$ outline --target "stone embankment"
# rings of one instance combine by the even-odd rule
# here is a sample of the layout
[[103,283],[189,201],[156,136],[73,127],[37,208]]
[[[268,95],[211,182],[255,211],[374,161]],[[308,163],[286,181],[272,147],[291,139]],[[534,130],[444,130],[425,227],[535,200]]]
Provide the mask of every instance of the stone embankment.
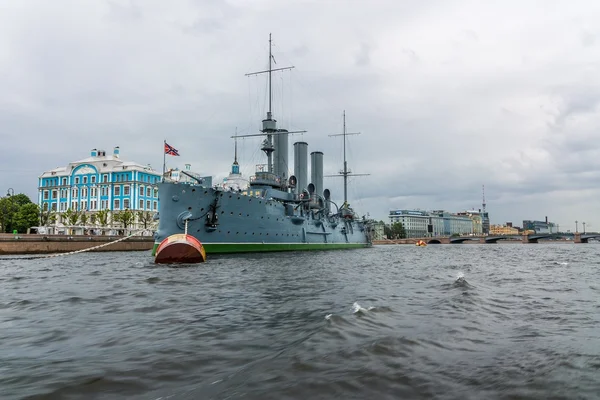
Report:
[[[42,254],[63,253],[87,249],[107,243],[113,242],[119,239],[123,239],[123,236],[100,236],[78,235],[55,235],[21,234],[16,235],[8,234],[0,234],[0,254],[5,255]],[[154,244],[154,238],[151,236],[133,236],[122,241],[89,251],[138,251],[151,250]]]

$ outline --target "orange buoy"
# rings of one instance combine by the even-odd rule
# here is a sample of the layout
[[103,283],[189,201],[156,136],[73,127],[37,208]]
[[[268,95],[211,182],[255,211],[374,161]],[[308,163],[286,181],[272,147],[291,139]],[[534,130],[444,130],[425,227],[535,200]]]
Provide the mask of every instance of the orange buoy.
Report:
[[206,253],[201,243],[193,236],[185,234],[174,234],[164,239],[159,245],[156,251],[155,259],[155,263],[160,264],[183,263],[200,263],[206,261]]

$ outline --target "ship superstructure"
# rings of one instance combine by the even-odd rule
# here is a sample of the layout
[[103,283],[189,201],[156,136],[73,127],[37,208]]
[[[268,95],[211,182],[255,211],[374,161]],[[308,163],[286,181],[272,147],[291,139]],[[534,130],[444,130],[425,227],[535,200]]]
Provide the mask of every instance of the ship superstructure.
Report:
[[[272,69],[271,37],[269,37],[269,66],[267,70],[251,74],[268,74],[269,90],[269,108],[260,133],[233,137],[264,136],[261,147],[267,158],[267,164],[258,164],[247,188],[220,186],[212,187],[212,178],[192,176],[193,182],[177,182],[165,179],[159,185],[159,224],[155,239],[157,244],[170,235],[184,233],[192,235],[200,241],[208,253],[307,250],[354,248],[371,246],[370,227],[364,218],[359,218],[347,203],[347,177],[349,173],[344,155],[344,203],[340,206],[332,200],[330,191],[323,188],[323,152],[314,150],[310,154],[310,182],[308,178],[308,144],[302,141],[294,142],[294,173],[289,177],[289,135],[303,131],[291,132],[285,129],[279,129],[272,113],[272,99],[271,78],[273,72],[291,68],[292,67]],[[232,173],[239,174],[236,152]],[[344,150],[346,137],[344,116]]]

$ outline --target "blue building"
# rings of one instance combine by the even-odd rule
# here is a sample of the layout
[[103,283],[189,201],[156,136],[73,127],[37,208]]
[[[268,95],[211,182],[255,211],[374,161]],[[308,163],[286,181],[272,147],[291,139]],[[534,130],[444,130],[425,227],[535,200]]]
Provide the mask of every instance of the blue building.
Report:
[[[102,150],[92,149],[89,157],[78,161],[71,162],[65,167],[60,167],[45,172],[39,177],[38,196],[38,204],[42,209],[55,211],[57,216],[56,222],[50,228],[50,233],[60,233],[64,230],[66,223],[62,218],[64,213],[70,209],[84,213],[89,217],[102,210],[109,210],[110,214],[124,210],[158,212],[158,189],[157,185],[161,178],[161,174],[150,167],[120,159],[120,147],[115,147],[112,154],[108,155]],[[137,228],[136,224],[131,228]]]

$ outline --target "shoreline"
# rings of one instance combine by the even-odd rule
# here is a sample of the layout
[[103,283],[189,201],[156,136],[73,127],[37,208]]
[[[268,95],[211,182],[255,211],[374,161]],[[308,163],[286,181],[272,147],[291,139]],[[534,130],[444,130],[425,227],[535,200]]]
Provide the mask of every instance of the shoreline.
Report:
[[[96,246],[112,242],[125,237],[122,236],[58,235],[22,234],[15,235],[10,234],[0,234],[0,255],[17,255],[40,254],[65,253],[81,250],[89,249]],[[154,245],[154,240],[153,236],[132,236],[119,242],[88,251],[93,252],[122,251],[151,251]]]

